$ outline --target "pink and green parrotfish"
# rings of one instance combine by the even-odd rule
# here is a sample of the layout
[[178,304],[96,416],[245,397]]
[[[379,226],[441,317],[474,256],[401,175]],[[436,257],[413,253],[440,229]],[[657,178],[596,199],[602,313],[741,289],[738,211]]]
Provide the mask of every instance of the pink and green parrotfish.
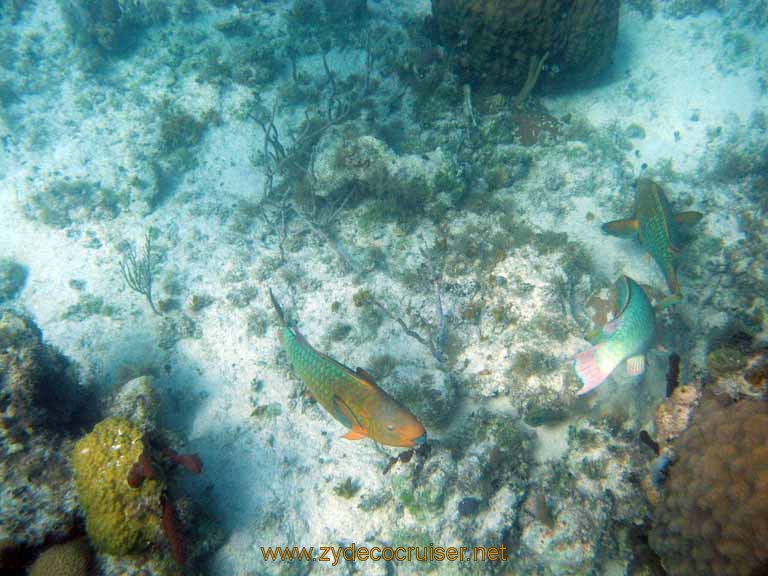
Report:
[[270,289],[270,297],[280,320],[278,337],[286,352],[291,366],[319,403],[339,422],[350,430],[343,437],[352,440],[368,437],[383,445],[402,447],[412,447],[426,442],[426,430],[411,412],[377,385],[369,374],[359,367],[354,371],[325,354],[315,350],[299,332],[287,324],[282,310]]
[[587,350],[576,355],[574,363],[575,372],[584,386],[576,393],[581,395],[597,387],[626,359],[627,371],[630,375],[639,375],[645,371],[645,353],[654,344],[656,336],[656,326],[654,309],[643,289],[633,279],[622,275],[616,282],[616,318],[602,327],[593,340],[594,345]]
[[683,226],[696,224],[704,215],[698,212],[691,211],[674,214],[662,188],[650,179],[640,178],[637,183],[637,194],[634,214],[632,218],[613,221],[603,224],[602,229],[605,233],[626,238],[637,238],[660,267],[664,275],[671,294],[662,304],[667,305],[679,302],[682,296],[676,273],[677,262],[685,237]]

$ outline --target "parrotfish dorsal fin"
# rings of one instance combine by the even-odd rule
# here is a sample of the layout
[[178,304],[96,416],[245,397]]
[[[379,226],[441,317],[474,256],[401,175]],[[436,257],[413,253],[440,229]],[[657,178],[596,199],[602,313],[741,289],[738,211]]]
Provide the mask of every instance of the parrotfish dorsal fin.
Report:
[[318,352],[324,358],[330,362],[334,364],[342,370],[353,376],[357,377],[358,379],[362,380],[367,384],[375,384],[372,379],[368,380],[364,378],[362,378],[359,372],[362,369],[358,368],[357,371],[353,370],[348,366],[333,358],[324,353]]
[[372,385],[376,385],[375,381],[371,375],[367,371],[358,366],[355,372],[358,377],[363,380]]
[[637,236],[639,229],[639,221],[635,218],[611,221],[603,224],[602,227],[603,232],[607,234],[623,238],[633,238]]

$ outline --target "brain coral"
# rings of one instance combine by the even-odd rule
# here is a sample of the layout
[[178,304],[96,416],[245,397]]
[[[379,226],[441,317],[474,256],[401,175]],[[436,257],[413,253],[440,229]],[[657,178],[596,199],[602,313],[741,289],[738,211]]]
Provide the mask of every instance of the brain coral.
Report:
[[763,573],[768,567],[768,402],[752,400],[744,400],[724,406],[714,399],[710,398],[702,401],[689,428],[679,438],[673,447],[679,458],[670,468],[661,501],[655,511],[653,528],[650,537],[651,545],[660,556],[667,571],[677,576],[750,576]]
[[84,538],[62,544],[53,545],[44,551],[35,561],[30,568],[28,576],[87,576],[90,562],[90,552]]
[[128,420],[120,418],[108,418],[95,426],[92,432],[83,437],[76,443],[72,453],[72,468],[78,496],[86,515],[86,528],[91,542],[100,550],[109,554],[122,555],[137,551],[148,543],[160,540],[162,483],[152,478],[133,489],[127,482],[129,472],[144,451],[143,434],[139,428]]
[[532,65],[547,54],[546,62],[551,72],[543,80],[552,85],[563,85],[581,82],[593,78],[608,65],[616,40],[619,12],[619,0],[575,0],[568,2],[557,0],[432,0],[432,12],[439,37],[452,53],[463,80],[475,84],[491,84],[501,88],[504,84],[512,91],[519,91],[525,83]]

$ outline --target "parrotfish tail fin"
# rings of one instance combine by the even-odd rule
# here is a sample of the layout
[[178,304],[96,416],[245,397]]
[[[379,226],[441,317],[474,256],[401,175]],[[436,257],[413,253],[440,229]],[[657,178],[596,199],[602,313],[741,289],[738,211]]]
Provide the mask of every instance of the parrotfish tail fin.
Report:
[[615,367],[615,365],[606,371],[605,367],[601,367],[598,362],[596,355],[604,344],[598,344],[576,355],[574,359],[574,370],[584,386],[577,392],[577,395],[582,395],[597,387],[605,381]]
[[282,325],[286,325],[286,321],[284,312],[282,308],[276,299],[270,287],[268,287],[269,295],[273,306],[277,314]]
[[633,376],[637,376],[642,374],[645,372],[646,364],[645,355],[638,355],[629,358],[626,362],[626,367],[628,375]]
[[682,300],[681,292],[674,262],[669,263],[664,272],[668,287],[672,296],[679,296],[679,300]]
[[639,226],[638,220],[633,218],[634,219],[625,219],[608,222],[602,225],[602,231],[607,234],[623,238],[634,238],[638,234]]

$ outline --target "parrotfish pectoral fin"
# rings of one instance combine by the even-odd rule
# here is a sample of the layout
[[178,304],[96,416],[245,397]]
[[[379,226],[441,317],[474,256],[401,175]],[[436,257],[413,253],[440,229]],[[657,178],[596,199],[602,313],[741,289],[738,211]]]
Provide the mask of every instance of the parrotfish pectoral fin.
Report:
[[660,311],[670,306],[677,304],[681,302],[683,298],[682,293],[678,291],[679,292],[674,293],[658,302],[656,306],[657,311]]
[[610,335],[614,333],[620,326],[622,322],[621,319],[616,319],[609,322],[603,326],[602,331],[602,335]]
[[350,440],[358,440],[366,437],[367,433],[363,429],[356,425],[346,433],[343,438]]
[[645,371],[646,363],[644,355],[639,355],[628,358],[626,362],[626,367],[628,375],[635,376],[643,374]]
[[599,365],[596,355],[604,344],[598,344],[576,355],[574,361],[574,368],[576,373],[583,385],[576,395],[581,395],[586,393],[597,387],[605,381],[611,373],[613,368],[607,371]]
[[694,211],[687,211],[675,214],[673,218],[676,224],[683,225],[693,225],[699,222],[703,218],[704,214]]
[[344,426],[353,429],[356,427],[360,428],[357,418],[349,407],[342,399],[335,395],[333,399],[334,415]]
[[602,229],[604,233],[623,238],[633,238],[638,234],[639,228],[639,220],[632,218],[634,219],[627,219],[611,221],[602,225]]

